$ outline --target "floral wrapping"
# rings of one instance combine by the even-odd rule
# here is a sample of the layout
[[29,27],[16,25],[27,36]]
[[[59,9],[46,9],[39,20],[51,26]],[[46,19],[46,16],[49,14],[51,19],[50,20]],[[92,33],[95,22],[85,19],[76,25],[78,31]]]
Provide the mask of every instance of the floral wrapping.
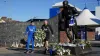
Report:
[[38,42],[42,42],[45,38],[46,36],[45,32],[41,29],[37,29],[35,34],[35,38]]

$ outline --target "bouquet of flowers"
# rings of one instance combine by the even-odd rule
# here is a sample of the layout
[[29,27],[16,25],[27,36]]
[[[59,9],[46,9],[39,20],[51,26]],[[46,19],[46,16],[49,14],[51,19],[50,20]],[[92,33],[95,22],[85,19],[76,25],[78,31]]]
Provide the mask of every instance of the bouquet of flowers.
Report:
[[45,38],[46,36],[45,32],[41,29],[37,29],[35,34],[35,38],[38,42],[42,42]]
[[91,47],[90,41],[86,41],[85,44],[86,42],[86,47]]
[[77,39],[76,42],[77,46],[82,46],[84,50],[84,47],[91,47],[91,45],[89,41],[85,40]]
[[86,40],[76,39],[75,42],[75,44],[80,45],[86,44],[85,41]]
[[64,55],[71,55],[70,52],[72,50],[66,49],[65,50],[62,46],[58,45],[56,44],[58,43],[56,43],[52,44],[53,51],[54,50],[55,50],[57,55],[61,56]]

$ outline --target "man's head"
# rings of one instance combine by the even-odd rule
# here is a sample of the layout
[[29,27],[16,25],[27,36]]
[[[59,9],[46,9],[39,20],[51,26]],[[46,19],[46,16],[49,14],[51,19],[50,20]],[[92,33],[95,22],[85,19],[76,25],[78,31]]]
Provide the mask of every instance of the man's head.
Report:
[[32,20],[30,24],[33,25],[34,25],[34,22]]
[[46,21],[45,19],[44,24],[47,25],[48,23],[47,19]]

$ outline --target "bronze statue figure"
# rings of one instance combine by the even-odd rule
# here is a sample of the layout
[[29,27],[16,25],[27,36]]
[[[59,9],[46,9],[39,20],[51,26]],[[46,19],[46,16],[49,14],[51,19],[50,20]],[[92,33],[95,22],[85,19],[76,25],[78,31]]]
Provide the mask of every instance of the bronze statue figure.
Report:
[[[61,7],[62,9],[59,15],[61,16],[59,17],[59,31],[66,31],[67,37],[68,37],[71,43],[73,41],[72,35],[70,34],[70,26],[69,26],[69,22],[72,16],[73,16],[73,19],[78,13],[75,7],[72,7],[69,5],[67,0],[63,1],[63,6]],[[79,38],[78,34],[77,34],[77,25],[75,20],[75,25],[72,27],[73,32],[75,34],[75,38],[77,39],[77,38]],[[73,28],[75,28],[73,29]],[[76,29],[74,30],[74,29]]]

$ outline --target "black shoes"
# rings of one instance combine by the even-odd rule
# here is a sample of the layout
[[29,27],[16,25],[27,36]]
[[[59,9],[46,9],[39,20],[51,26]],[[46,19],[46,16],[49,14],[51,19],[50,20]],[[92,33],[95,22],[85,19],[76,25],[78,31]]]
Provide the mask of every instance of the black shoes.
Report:
[[31,52],[27,50],[28,51],[26,51],[23,53],[29,54]]
[[32,50],[30,51],[28,50],[23,53],[29,54],[30,53],[34,53],[34,51]]
[[46,50],[45,48],[44,54],[47,54],[48,52],[47,48]]
[[32,51],[31,49],[30,53],[34,53],[33,49]]

